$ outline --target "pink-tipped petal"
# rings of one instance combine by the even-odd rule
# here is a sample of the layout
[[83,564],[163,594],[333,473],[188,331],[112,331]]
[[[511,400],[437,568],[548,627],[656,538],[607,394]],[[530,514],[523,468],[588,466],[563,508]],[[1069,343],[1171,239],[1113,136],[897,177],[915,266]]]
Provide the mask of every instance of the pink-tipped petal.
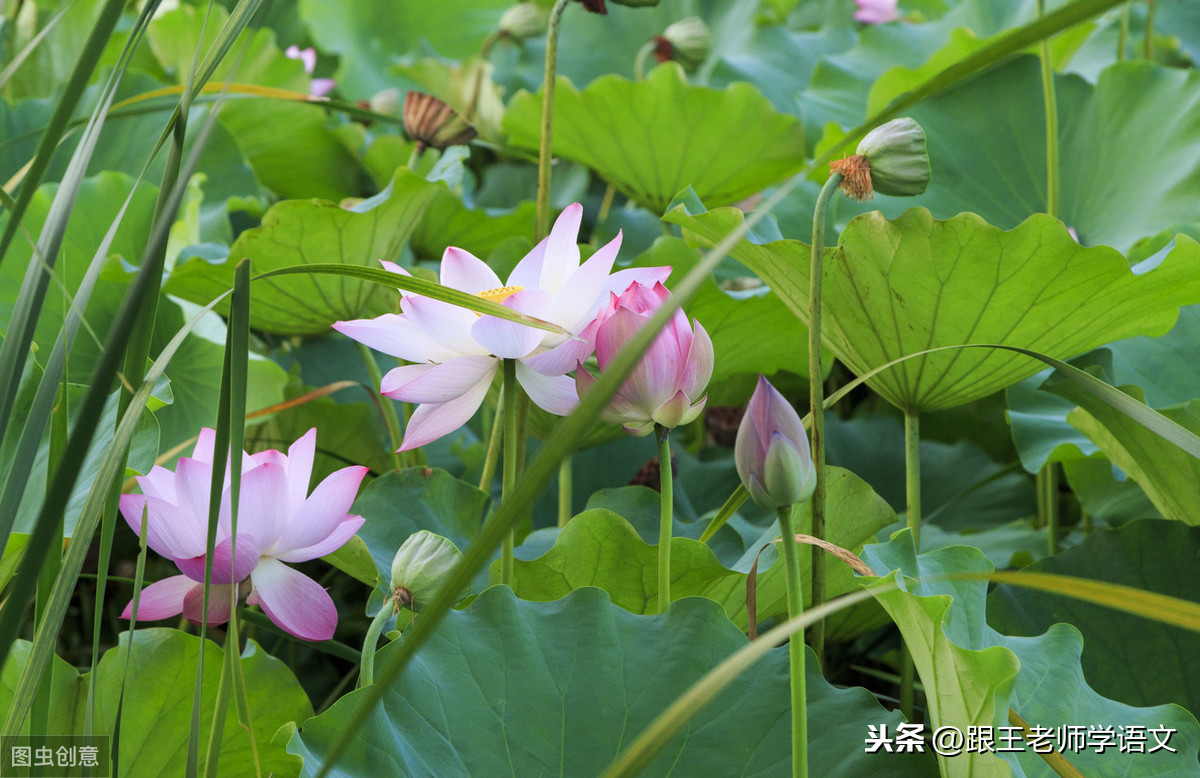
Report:
[[456,352],[428,334],[402,314],[385,314],[376,318],[335,322],[331,327],[335,330],[377,351],[402,359],[414,362],[439,362],[452,357]]
[[210,428],[202,428],[192,452],[192,458],[201,462],[205,462],[211,465],[214,461],[215,430]]
[[[244,580],[259,562],[260,546],[253,536],[240,532],[237,536],[236,549],[232,538],[227,537],[217,543],[214,549],[211,581],[215,584],[227,585]],[[193,558],[176,560],[176,564],[184,575],[197,582],[204,582],[205,557],[201,555]],[[236,559],[231,555],[231,551],[236,554]]]
[[315,457],[317,430],[314,426],[288,448],[286,467],[288,490],[288,512],[293,515],[304,502],[308,494]]
[[[139,621],[155,621],[178,615],[183,612],[185,595],[198,585],[184,574],[163,579],[143,588],[139,599],[137,617]],[[133,605],[132,599],[120,615],[121,619],[132,619]]]
[[547,351],[522,359],[522,364],[546,376],[555,376],[567,374],[578,364],[586,360],[593,350],[594,328],[590,326],[584,333],[561,344]]
[[[409,320],[418,327],[426,336],[445,347],[452,355],[473,354],[486,354],[487,350],[478,344],[471,335],[471,328],[478,319],[474,312],[431,298],[411,296],[402,299],[401,306]],[[446,357],[435,360],[409,360],[412,361],[443,361]]]
[[632,284],[636,282],[653,289],[656,284],[665,284],[672,271],[671,266],[658,266],[643,268],[628,268],[609,275],[602,293],[606,296],[611,293],[620,296],[624,294]]
[[203,618],[203,585],[196,585],[184,596],[183,611],[183,616],[193,623],[199,624],[203,619],[210,627],[228,622],[231,612],[236,585],[223,585],[211,584],[209,590],[209,600],[207,614],[207,618]]
[[307,74],[311,74],[315,68],[316,64],[317,56],[315,49],[311,47],[301,49],[295,45],[291,45],[285,51],[285,56],[289,58],[301,61],[304,69]]
[[204,553],[205,546],[207,517],[189,513],[175,505],[152,496],[146,496],[148,512],[148,531],[147,542],[150,547],[161,555],[178,560]]
[[518,361],[516,369],[517,379],[535,405],[555,415],[564,416],[570,413],[579,403],[574,381],[565,375],[553,376],[542,375]]
[[[291,550],[311,546],[327,538],[347,517],[368,468],[360,466],[351,466],[336,471],[325,478],[297,511],[293,514],[287,527],[270,553],[282,559],[284,553]],[[285,561],[300,561],[289,559]]]
[[500,288],[504,286],[494,271],[485,263],[466,250],[454,247],[450,247],[445,250],[441,264],[440,279],[442,285],[473,294]]
[[598,250],[572,274],[566,280],[556,296],[549,316],[550,320],[573,332],[578,332],[593,318],[607,297],[605,290],[607,279],[620,247],[622,236],[619,232],[614,239]]
[[295,563],[304,562],[330,554],[343,546],[355,534],[365,521],[361,516],[348,516],[335,526],[332,531],[316,543],[284,552],[278,552],[272,555],[283,562]]
[[207,517],[210,494],[212,474],[212,465],[195,459],[183,457],[178,460],[175,473],[176,503],[190,515]]
[[[287,473],[284,467],[273,463],[265,463],[243,474],[241,480],[237,532],[252,534],[264,548],[269,548],[286,528],[289,514]],[[219,529],[227,536],[232,533],[230,504],[223,502],[219,519]]]
[[178,504],[174,472],[155,464],[147,475],[137,477],[138,484],[144,494],[148,496],[152,496],[173,503]]
[[541,288],[541,278],[544,261],[549,238],[544,238],[523,258],[516,264],[507,281],[507,286],[520,286],[526,289]]
[[715,360],[713,346],[710,336],[698,320],[693,319],[693,332],[690,348],[686,358],[686,362],[680,380],[680,386],[689,397],[696,397],[703,393],[707,387],[712,375]]
[[271,620],[278,626],[296,637],[312,641],[327,640],[333,637],[337,622],[337,611],[327,592],[317,583],[307,576],[286,566],[280,561],[265,557],[251,576],[259,604]]
[[[470,330],[474,340],[494,355],[501,358],[519,358],[527,356],[541,343],[547,332],[530,326],[488,315],[484,315],[475,322]],[[506,300],[505,305],[517,311],[540,318],[546,318],[550,307],[550,296],[542,290],[526,290],[512,295]]]
[[415,403],[444,403],[459,397],[482,380],[493,375],[498,365],[497,360],[489,356],[477,355],[468,355],[454,358],[437,365],[410,365],[394,368],[383,378],[382,394],[397,400]]
[[446,403],[421,405],[413,414],[406,429],[403,444],[399,450],[406,451],[425,445],[459,428],[471,418],[481,405],[491,382],[490,375],[459,397]]
[[139,494],[122,494],[119,500],[118,506],[121,514],[135,534],[140,537],[142,520],[146,501],[145,495]]
[[573,203],[563,210],[555,222],[548,237],[546,252],[538,288],[556,293],[562,288],[568,278],[579,267],[580,255],[577,239],[582,219],[583,209],[581,204]]
[[388,260],[380,260],[380,264],[385,270],[405,276],[412,277],[409,271],[396,263]]
[[337,83],[336,79],[328,78],[312,78],[310,84],[310,94],[314,97],[323,97],[329,94],[335,88]]

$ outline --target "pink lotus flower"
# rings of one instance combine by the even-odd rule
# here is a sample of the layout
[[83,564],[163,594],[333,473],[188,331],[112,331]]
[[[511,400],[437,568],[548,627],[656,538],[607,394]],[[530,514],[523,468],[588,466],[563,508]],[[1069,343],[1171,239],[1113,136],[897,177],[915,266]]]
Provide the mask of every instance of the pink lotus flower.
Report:
[[[120,511],[131,528],[140,535],[143,511],[147,512],[147,545],[157,553],[172,560],[183,574],[153,583],[142,591],[137,615],[140,620],[160,620],[182,613],[189,621],[217,624],[227,621],[233,599],[249,586],[247,604],[260,605],[275,625],[304,640],[330,640],[337,623],[337,611],[329,595],[316,581],[284,564],[308,561],[337,550],[354,535],[365,520],[348,514],[367,467],[350,466],[333,473],[308,494],[315,451],[316,429],[311,429],[284,453],[271,450],[243,457],[236,540],[231,534],[231,503],[228,463],[218,521],[207,615],[202,613],[203,586],[210,489],[214,458],[215,431],[202,429],[191,458],[180,458],[174,473],[156,465],[148,475],[137,478],[143,494],[121,496]],[[130,601],[121,618],[131,618],[133,605]]]
[[854,20],[868,24],[881,24],[898,20],[899,16],[897,12],[897,0],[855,0],[858,8],[854,15]]
[[817,476],[811,457],[809,443],[800,417],[791,404],[760,374],[757,386],[740,425],[735,442],[735,463],[741,481],[757,504],[765,509],[775,509],[807,500],[814,492]]
[[[705,389],[711,377],[714,359],[712,341],[698,321],[693,320],[694,333],[683,310],[677,310],[602,414],[604,420],[621,424],[628,433],[638,436],[648,434],[656,423],[668,429],[693,421],[702,411],[706,401]],[[653,286],[635,281],[622,295],[612,294],[609,304],[597,319],[596,353],[599,370],[604,371],[616,355],[671,294],[660,282],[654,282]],[[576,389],[582,397],[597,380],[581,364],[576,373]]]
[[[317,55],[315,49],[311,47],[301,50],[297,45],[291,45],[284,51],[287,58],[301,61],[305,71],[310,77],[315,70]],[[336,85],[336,80],[329,78],[312,78],[310,82],[310,95],[314,97],[322,97],[330,93]]]
[[[401,296],[401,314],[387,314],[373,319],[336,322],[333,328],[372,348],[415,364],[396,367],[383,378],[381,393],[394,399],[419,404],[406,429],[401,451],[423,446],[461,427],[479,409],[503,358],[518,359],[516,377],[535,405],[557,415],[567,415],[579,401],[572,381],[565,375],[592,352],[596,313],[612,291],[623,290],[636,279],[650,282],[667,278],[670,267],[628,269],[609,275],[621,243],[620,234],[581,264],[576,240],[582,217],[582,205],[572,204],[558,217],[549,236],[521,260],[504,283],[488,265],[465,250],[448,247],[442,260],[440,283],[501,303],[520,312],[557,324],[569,334],[558,334],[490,316],[482,316],[463,308],[415,294]],[[406,270],[390,262],[382,262],[388,270],[407,275]]]

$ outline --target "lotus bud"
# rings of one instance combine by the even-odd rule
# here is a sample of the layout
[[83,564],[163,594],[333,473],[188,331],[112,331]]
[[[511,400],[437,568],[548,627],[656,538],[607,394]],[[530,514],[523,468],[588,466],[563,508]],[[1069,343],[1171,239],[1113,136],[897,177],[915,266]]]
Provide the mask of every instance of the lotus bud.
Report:
[[522,2],[507,9],[500,19],[499,30],[501,35],[509,38],[520,39],[539,37],[546,31],[550,10],[533,2]]
[[867,134],[859,143],[854,156],[831,162],[831,171],[843,173],[842,188],[846,195],[856,200],[870,199],[874,192],[892,196],[910,196],[922,194],[928,185],[931,173],[924,131],[912,118],[900,118],[879,126]]
[[676,61],[688,72],[694,72],[707,58],[711,50],[711,34],[705,22],[697,17],[689,17],[672,24],[660,35],[653,39],[656,45],[654,55],[659,62]]
[[[450,540],[425,530],[420,530],[407,538],[395,555],[391,570],[391,583],[395,600],[400,607],[406,607],[416,612],[428,606],[442,582],[464,556]],[[459,595],[458,600],[469,592],[468,586]]]
[[[627,433],[637,436],[649,434],[656,425],[669,429],[692,422],[703,412],[707,397],[705,391],[713,371],[714,355],[711,339],[701,324],[693,319],[691,323],[681,309],[677,309],[600,417],[604,420],[622,424]],[[620,295],[612,293],[609,302],[594,321],[597,365],[604,371],[636,333],[671,295],[661,283],[650,285],[635,281]],[[582,398],[597,380],[582,364],[576,372],[576,388]]]
[[406,96],[402,115],[404,128],[407,134],[421,146],[443,150],[454,145],[467,145],[476,135],[476,131],[470,124],[445,102],[428,94],[411,91]]
[[398,89],[394,87],[390,87],[382,90],[373,95],[367,102],[367,107],[372,111],[383,114],[395,114],[400,106],[400,93]]
[[813,494],[816,484],[816,473],[812,460],[808,441],[800,417],[791,405],[761,374],[757,385],[738,430],[735,442],[735,463],[740,479],[754,501],[761,507],[770,510],[805,501]]
[[605,0],[577,0],[590,12],[603,15],[607,15],[607,9],[605,4]]

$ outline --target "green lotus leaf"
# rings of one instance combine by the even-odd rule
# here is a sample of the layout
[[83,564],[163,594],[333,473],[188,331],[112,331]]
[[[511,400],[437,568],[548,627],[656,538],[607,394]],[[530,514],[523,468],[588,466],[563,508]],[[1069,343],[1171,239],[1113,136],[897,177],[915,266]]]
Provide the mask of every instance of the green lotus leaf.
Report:
[[[175,775],[186,761],[200,639],[177,629],[139,628],[134,635],[132,656],[128,656],[129,632],[122,632],[119,646],[104,653],[94,675],[80,673],[57,656],[52,657],[53,681],[51,693],[49,735],[78,735],[83,732],[89,685],[93,685],[96,704],[95,732],[111,732],[121,707],[119,774],[127,777]],[[291,669],[250,640],[243,651],[242,662],[255,743],[252,747],[249,731],[238,722],[232,701],[225,719],[216,774],[237,778],[260,775],[295,776],[300,772],[298,760],[270,740],[279,727],[312,716],[312,706]],[[223,649],[210,641],[205,648],[201,685],[200,730],[205,738],[210,730],[223,663]],[[0,709],[7,710],[19,672],[28,660],[31,647],[27,641],[16,642],[0,677]],[[201,748],[199,770],[205,771],[206,752]],[[256,772],[253,754],[256,748],[262,772]]]
[[[581,587],[598,587],[608,592],[614,603],[636,614],[656,613],[659,609],[657,589],[657,549],[640,538],[636,529],[622,517],[608,510],[592,509],[577,515],[563,528],[550,551],[534,560],[515,560],[512,588],[520,598],[548,602]],[[772,525],[732,568],[725,568],[706,544],[684,537],[672,538],[671,587],[672,600],[701,595],[719,603],[733,622],[743,629],[747,628],[746,589],[747,572],[757,555],[779,537],[779,529]],[[827,540],[855,552],[879,530],[895,521],[895,515],[867,484],[848,471],[830,467],[827,503]],[[782,566],[774,564],[775,552],[763,551],[757,575],[757,616],[759,620],[787,613]],[[829,557],[826,567],[826,589],[829,597],[857,589],[848,565]],[[793,519],[796,532],[810,533],[811,515],[807,505],[797,507]],[[811,577],[811,553],[800,553],[803,578]],[[499,565],[493,564],[491,582],[499,581]]]
[[[805,159],[803,131],[797,118],[778,113],[754,86],[738,83],[721,91],[688,84],[679,66],[656,67],[645,81],[637,82],[614,76],[600,77],[581,92],[561,77],[555,95],[554,154],[587,165],[622,193],[656,213],[662,213],[676,194],[690,185],[704,202],[723,205],[737,202],[798,171]],[[537,149],[540,135],[542,95],[522,92],[512,99],[503,123],[511,143]]]
[[[1193,671],[1195,657],[1200,654],[1200,634],[1064,596],[1002,584],[988,594],[988,620],[993,628],[1012,635],[1038,635],[1056,621],[1067,621],[1080,630],[1085,640],[1081,664],[1090,684],[1100,693],[1130,705],[1154,705],[1172,702],[1191,710],[1200,709],[1200,678]],[[1200,586],[1200,570],[1194,562],[1200,555],[1200,529],[1172,521],[1150,519],[1130,522],[1120,528],[1096,530],[1078,545],[1055,556],[1034,563],[1028,570],[1106,581],[1184,599],[1193,599]]]
[[[369,775],[385,766],[389,774],[449,777],[505,774],[553,776],[598,775],[676,697],[723,659],[746,644],[746,639],[725,617],[718,605],[699,597],[676,601],[665,615],[638,616],[612,604],[601,590],[584,588],[552,603],[519,601],[507,587],[491,587],[463,611],[449,611],[430,642],[385,691],[365,724],[351,735],[346,752],[327,774],[340,777]],[[645,774],[777,776],[791,762],[786,648],[776,648],[695,716],[684,731],[668,742],[646,769]],[[863,689],[835,689],[822,678],[810,651],[807,677],[810,765],[814,775],[928,776],[933,765],[928,755],[866,754],[862,742],[868,724],[895,727],[901,715],[886,711]],[[369,689],[360,689],[343,696],[325,712],[304,722],[287,747],[304,758],[303,776],[315,776]],[[396,641],[379,650],[375,666],[386,666],[400,645]]]
[[[877,572],[892,571],[879,579],[864,579],[864,586],[879,588],[882,581],[899,580],[901,589],[877,593],[877,598],[900,627],[924,687],[933,727],[953,726],[965,733],[969,726],[1007,727],[1010,708],[1029,724],[1054,730],[1066,726],[1112,727],[1115,735],[1132,726],[1174,729],[1168,744],[1176,751],[1159,750],[1154,753],[1118,753],[1116,748],[1102,751],[1063,748],[1063,756],[1084,775],[1194,776],[1200,743],[1200,725],[1191,713],[1174,704],[1137,708],[1105,698],[1088,685],[1079,661],[1084,642],[1078,630],[1067,624],[1055,624],[1039,637],[1007,637],[985,625],[987,580],[937,580],[940,575],[993,572],[993,567],[979,550],[961,545],[916,555],[910,532],[895,534],[889,544],[866,546],[863,557]],[[1022,750],[1000,753],[970,753],[938,758],[942,776],[1045,775],[1052,771],[1028,744]]]
[[[255,275],[286,267],[315,263],[338,263],[376,267],[380,259],[398,260],[403,247],[434,196],[445,186],[425,181],[407,169],[400,168],[384,192],[349,209],[325,200],[284,200],[270,207],[260,227],[244,231],[234,243],[226,261],[217,265],[196,257],[177,266],[164,286],[167,292],[203,305],[232,287],[237,263],[247,257]],[[377,315],[395,309],[399,296],[380,285],[344,276],[291,275],[252,283],[251,326],[262,331],[289,335],[326,333],[334,321]],[[228,300],[216,309],[227,313]]]
[[[925,349],[966,344],[1001,344],[1031,349],[1062,360],[1120,338],[1164,334],[1174,323],[1180,306],[1200,302],[1200,244],[1181,235],[1174,249],[1154,268],[1136,275],[1118,252],[1106,247],[1084,248],[1074,241],[1060,222],[1045,215],[1034,215],[1012,230],[1001,231],[970,212],[941,222],[919,207],[890,222],[877,211],[855,218],[841,235],[836,249],[826,250],[824,263],[825,345],[857,375],[896,359]],[[979,348],[949,351],[911,359],[871,379],[870,386],[899,408],[917,411],[944,409],[979,399],[1038,372],[1043,364],[1009,351]],[[805,323],[808,317],[809,246],[791,239],[760,245],[742,240],[730,253],[757,273]],[[690,242],[712,246],[742,221],[742,212],[725,208],[693,216],[679,206],[664,218],[683,227]]]

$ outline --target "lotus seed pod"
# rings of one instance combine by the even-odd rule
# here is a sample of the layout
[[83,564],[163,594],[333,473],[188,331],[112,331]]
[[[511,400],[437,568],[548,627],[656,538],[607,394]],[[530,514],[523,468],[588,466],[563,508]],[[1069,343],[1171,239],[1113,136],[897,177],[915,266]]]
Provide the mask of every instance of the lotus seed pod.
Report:
[[856,150],[857,154],[866,158],[870,170],[871,188],[881,194],[895,196],[914,196],[924,192],[930,180],[931,172],[924,131],[913,119],[905,117],[893,120],[874,129],[861,140]]
[[549,9],[532,2],[522,2],[507,9],[501,18],[499,25],[500,34],[515,39],[521,39],[539,37],[545,32],[549,16]]
[[467,145],[476,135],[476,131],[469,123],[444,101],[430,95],[410,90],[406,96],[402,115],[405,132],[414,140],[425,146],[443,150],[453,145]]
[[[420,530],[407,538],[395,555],[391,570],[391,583],[395,597],[399,605],[417,612],[429,604],[444,580],[464,556],[450,540],[425,530]],[[459,600],[469,592],[469,587],[465,587],[459,595]]]

